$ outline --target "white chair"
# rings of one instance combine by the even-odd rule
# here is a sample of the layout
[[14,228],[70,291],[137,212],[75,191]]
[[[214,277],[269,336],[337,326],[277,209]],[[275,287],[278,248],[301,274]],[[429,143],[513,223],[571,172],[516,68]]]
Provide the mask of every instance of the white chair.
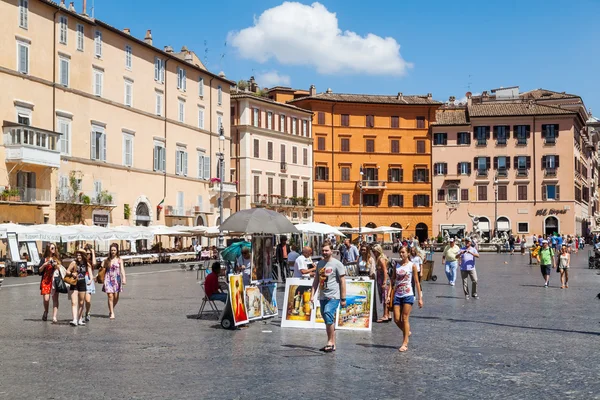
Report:
[[[201,288],[203,299],[202,297],[202,302],[197,315],[197,319],[200,319],[204,313],[213,313],[218,321],[220,315],[222,310],[219,310],[214,300],[210,300],[206,294],[204,287],[204,281],[198,282]],[[205,309],[207,303],[211,309]]]

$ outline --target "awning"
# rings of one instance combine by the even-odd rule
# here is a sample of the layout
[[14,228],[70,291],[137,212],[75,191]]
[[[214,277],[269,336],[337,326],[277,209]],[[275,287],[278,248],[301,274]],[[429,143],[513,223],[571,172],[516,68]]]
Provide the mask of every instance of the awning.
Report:
[[479,224],[479,228],[483,231],[488,231],[490,230],[489,221],[480,221]]
[[508,221],[497,221],[497,229],[500,231],[508,231],[510,230],[510,226]]

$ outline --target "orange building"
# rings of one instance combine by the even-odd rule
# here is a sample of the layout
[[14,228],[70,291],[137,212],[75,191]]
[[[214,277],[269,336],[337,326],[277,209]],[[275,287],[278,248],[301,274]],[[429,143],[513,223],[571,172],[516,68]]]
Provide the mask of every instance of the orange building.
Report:
[[[358,227],[360,213],[362,226],[373,227],[384,226],[405,227],[404,236],[417,235],[423,240],[431,235],[432,218],[431,197],[431,148],[429,126],[434,120],[436,110],[442,103],[433,100],[430,94],[422,96],[406,96],[401,93],[394,96],[347,94],[337,94],[328,89],[326,93],[317,94],[313,85],[308,92],[299,92],[286,88],[273,88],[268,95],[276,101],[286,101],[299,107],[313,111],[313,167],[314,171],[313,194],[315,201],[314,220],[336,226]],[[362,213],[360,211],[360,186],[363,190]]]

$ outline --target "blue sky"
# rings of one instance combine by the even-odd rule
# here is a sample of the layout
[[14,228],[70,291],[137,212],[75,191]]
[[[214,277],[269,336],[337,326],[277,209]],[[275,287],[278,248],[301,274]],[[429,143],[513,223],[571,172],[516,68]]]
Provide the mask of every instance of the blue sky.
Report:
[[[207,67],[214,72],[224,71],[231,80],[247,79],[252,75],[258,76],[261,87],[282,84],[305,89],[315,83],[318,92],[331,88],[334,92],[388,94],[424,94],[431,92],[436,100],[446,101],[451,94],[461,99],[468,90],[475,93],[503,86],[519,85],[522,91],[541,87],[580,95],[596,116],[600,115],[600,80],[598,76],[600,56],[600,1],[592,0],[564,1],[560,0],[448,1],[386,1],[322,0],[319,7],[307,2],[283,5],[282,1],[264,0],[252,2],[234,0],[208,1],[181,0],[175,3],[153,0],[139,1],[95,0],[95,17],[119,28],[129,27],[135,36],[143,37],[146,29],[152,29],[155,46],[172,45],[177,51],[185,44],[204,60],[207,48]],[[345,30],[353,32],[358,36],[344,34]],[[343,32],[336,36],[336,25]],[[399,55],[395,45],[400,44]]]

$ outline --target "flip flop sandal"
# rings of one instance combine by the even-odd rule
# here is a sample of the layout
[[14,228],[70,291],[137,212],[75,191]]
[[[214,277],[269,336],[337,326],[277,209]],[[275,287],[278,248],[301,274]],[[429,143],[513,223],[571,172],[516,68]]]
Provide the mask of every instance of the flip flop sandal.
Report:
[[335,346],[325,346],[324,350],[323,351],[327,353],[336,351]]

